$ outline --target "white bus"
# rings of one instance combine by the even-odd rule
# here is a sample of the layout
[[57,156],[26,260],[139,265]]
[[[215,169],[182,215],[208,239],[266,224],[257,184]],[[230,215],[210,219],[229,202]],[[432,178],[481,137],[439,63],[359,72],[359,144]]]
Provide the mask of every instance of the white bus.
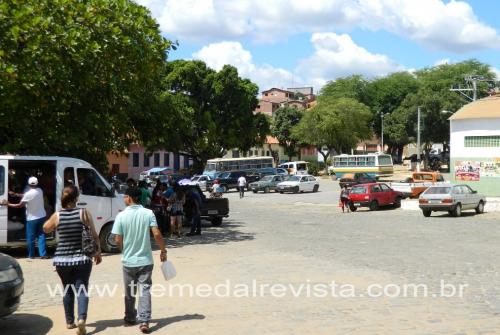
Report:
[[274,159],[271,157],[259,156],[254,157],[238,158],[220,158],[212,159],[208,160],[204,170],[203,174],[211,177],[212,178],[216,178],[218,174],[222,172],[231,171],[236,171],[255,170],[265,168],[274,167]]
[[329,167],[328,172],[340,179],[344,174],[349,173],[364,172],[371,176],[376,177],[382,175],[389,175],[394,173],[392,158],[389,154],[383,154],[373,153],[375,154],[355,155],[350,155],[344,154],[333,157],[333,165]]

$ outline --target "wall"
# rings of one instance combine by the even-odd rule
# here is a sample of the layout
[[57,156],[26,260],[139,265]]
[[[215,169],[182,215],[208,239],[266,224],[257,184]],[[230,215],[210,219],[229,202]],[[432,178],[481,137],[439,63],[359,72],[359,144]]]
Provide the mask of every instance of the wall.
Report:
[[[451,135],[450,136],[450,180],[454,183],[464,183],[469,185],[475,190],[488,196],[500,196],[500,147],[495,147],[479,148],[475,147],[469,148],[464,147],[464,140],[465,136],[477,136],[500,135],[500,119],[471,119],[469,120],[452,120],[450,126]],[[466,166],[469,162],[473,170],[479,169],[478,175],[479,181],[464,181],[456,178],[456,166],[460,165],[462,161]],[[499,171],[498,175],[495,170]]]

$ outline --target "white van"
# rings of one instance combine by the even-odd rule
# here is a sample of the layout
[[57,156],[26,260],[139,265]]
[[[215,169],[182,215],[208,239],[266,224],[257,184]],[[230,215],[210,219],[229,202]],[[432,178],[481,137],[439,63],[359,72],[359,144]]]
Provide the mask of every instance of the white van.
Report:
[[[0,201],[7,199],[12,203],[17,203],[22,199],[12,194],[23,194],[30,176],[36,176],[39,181],[39,186],[43,191],[45,199],[45,205],[48,218],[53,212],[61,209],[60,197],[64,187],[70,184],[77,186],[80,190],[80,195],[77,207],[86,208],[92,213],[96,229],[99,234],[103,251],[107,252],[118,251],[111,230],[116,215],[125,208],[122,196],[117,195],[109,183],[88,163],[80,159],[61,157],[39,156],[20,156],[0,155]],[[5,206],[0,206],[0,247],[26,245],[25,208],[16,209]],[[47,244],[56,243],[54,234],[47,236]]]
[[287,170],[290,175],[307,175],[308,173],[308,162],[304,161],[296,161],[292,162],[287,162],[280,165],[279,164],[279,168],[283,168]]

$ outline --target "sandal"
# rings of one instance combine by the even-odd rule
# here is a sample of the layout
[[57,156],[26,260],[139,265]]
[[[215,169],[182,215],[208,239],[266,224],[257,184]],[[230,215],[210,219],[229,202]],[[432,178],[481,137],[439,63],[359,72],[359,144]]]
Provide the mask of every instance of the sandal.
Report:
[[143,322],[143,323],[140,324],[139,328],[142,333],[146,334],[150,332],[150,331],[148,323]]

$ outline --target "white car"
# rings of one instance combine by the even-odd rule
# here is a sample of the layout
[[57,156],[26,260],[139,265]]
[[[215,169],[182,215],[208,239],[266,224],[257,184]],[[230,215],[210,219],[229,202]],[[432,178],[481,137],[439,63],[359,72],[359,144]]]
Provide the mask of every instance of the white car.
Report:
[[303,192],[317,192],[319,188],[319,183],[316,178],[310,175],[297,175],[291,176],[285,182],[279,183],[277,187],[277,191],[282,194],[285,192],[290,192],[294,193]]
[[207,181],[213,180],[208,176],[206,175],[196,175],[191,178],[191,185],[198,185],[201,189],[203,191],[207,191]]

